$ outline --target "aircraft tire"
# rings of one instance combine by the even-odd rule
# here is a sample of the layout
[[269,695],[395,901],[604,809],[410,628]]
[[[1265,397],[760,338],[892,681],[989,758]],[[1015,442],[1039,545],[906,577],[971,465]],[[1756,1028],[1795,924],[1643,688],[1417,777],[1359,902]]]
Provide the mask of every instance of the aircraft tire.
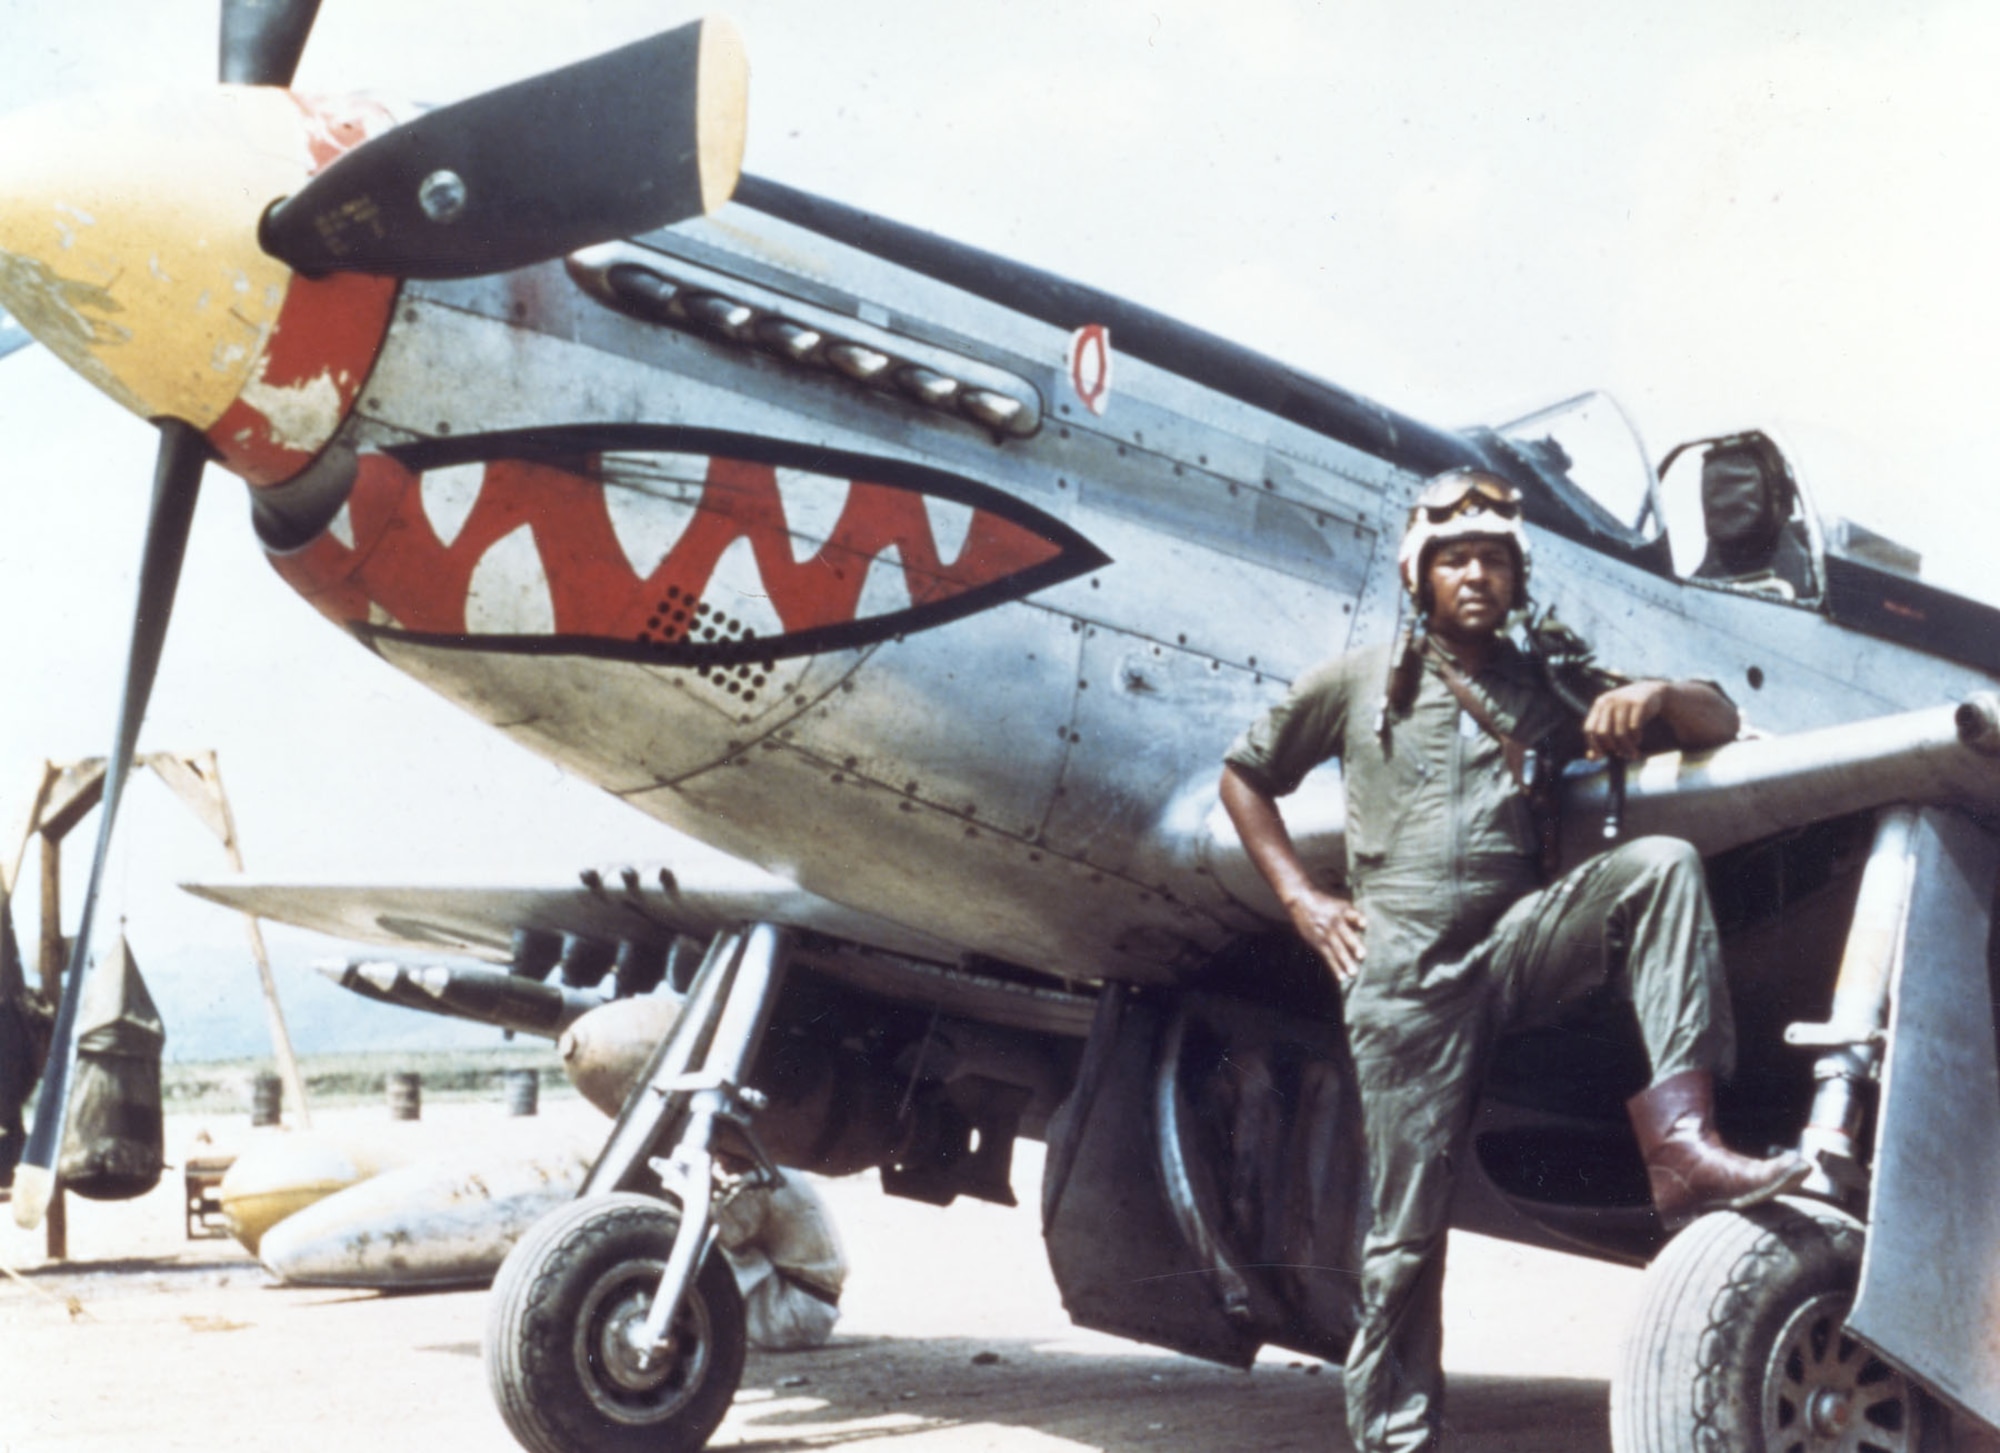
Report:
[[1741,1211],[1704,1215],[1675,1238],[1650,1266],[1638,1312],[1611,1383],[1610,1416],[1613,1453],[1783,1453],[1796,1449],[1880,1449],[1884,1453],[1950,1453],[1949,1418],[1935,1401],[1840,1329],[1856,1292],[1865,1230],[1858,1221],[1832,1207],[1802,1200],[1782,1200]]
[[746,1345],[744,1310],[733,1274],[717,1254],[706,1257],[675,1326],[681,1350],[660,1368],[642,1368],[622,1352],[621,1328],[646,1315],[671,1246],[679,1215],[674,1205],[643,1195],[621,1193],[575,1201],[537,1222],[504,1262],[493,1287],[483,1356],[495,1401],[510,1431],[529,1453],[689,1453],[702,1448],[727,1412],[742,1377]]

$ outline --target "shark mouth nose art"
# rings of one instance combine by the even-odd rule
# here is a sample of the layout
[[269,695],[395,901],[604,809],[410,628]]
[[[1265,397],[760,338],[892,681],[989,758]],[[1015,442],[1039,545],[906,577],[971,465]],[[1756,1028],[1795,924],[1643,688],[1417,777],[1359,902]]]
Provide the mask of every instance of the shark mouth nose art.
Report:
[[579,440],[544,433],[431,441],[362,456],[352,494],[327,530],[299,551],[272,556],[277,570],[325,614],[362,636],[500,653],[570,655],[705,668],[736,668],[754,690],[756,668],[780,659],[867,645],[959,619],[1103,566],[1109,558],[1065,524],[1003,492],[939,470],[900,461],[683,430],[599,431]]

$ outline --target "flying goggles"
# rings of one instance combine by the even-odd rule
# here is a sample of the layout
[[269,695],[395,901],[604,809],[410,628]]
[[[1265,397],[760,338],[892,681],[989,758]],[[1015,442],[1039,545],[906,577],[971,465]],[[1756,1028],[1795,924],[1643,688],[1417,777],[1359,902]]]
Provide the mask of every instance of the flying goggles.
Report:
[[1494,475],[1472,470],[1456,470],[1433,479],[1419,495],[1413,509],[1413,516],[1420,516],[1432,525],[1442,525],[1464,513],[1489,512],[1509,521],[1520,517],[1522,506],[1520,492]]
[[1426,614],[1431,608],[1425,577],[1432,549],[1448,540],[1483,538],[1501,539],[1511,546],[1516,558],[1517,580],[1512,609],[1526,604],[1531,551],[1521,520],[1522,504],[1520,493],[1504,480],[1483,471],[1457,468],[1429,481],[1416,498],[1399,552],[1399,575],[1408,594]]

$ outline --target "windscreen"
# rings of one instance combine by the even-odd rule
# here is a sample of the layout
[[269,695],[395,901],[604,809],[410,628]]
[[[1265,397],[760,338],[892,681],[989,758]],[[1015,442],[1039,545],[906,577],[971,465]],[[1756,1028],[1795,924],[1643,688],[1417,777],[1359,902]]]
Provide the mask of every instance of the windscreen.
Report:
[[1497,427],[1495,431],[1512,451],[1549,485],[1562,505],[1581,517],[1593,532],[1637,547],[1654,539],[1660,531],[1655,505],[1656,479],[1641,439],[1622,408],[1607,394],[1592,391]]

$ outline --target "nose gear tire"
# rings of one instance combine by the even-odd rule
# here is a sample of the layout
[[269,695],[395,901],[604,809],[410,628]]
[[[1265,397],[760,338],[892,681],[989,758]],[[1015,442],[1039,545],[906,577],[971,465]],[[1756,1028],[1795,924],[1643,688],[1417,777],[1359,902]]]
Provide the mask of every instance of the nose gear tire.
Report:
[[642,1357],[627,1334],[642,1327],[659,1284],[679,1220],[678,1208],[651,1197],[623,1193],[578,1200],[538,1222],[509,1255],[494,1284],[483,1353],[491,1389],[507,1428],[529,1453],[692,1453],[704,1447],[730,1406],[742,1376],[746,1345],[743,1305],[732,1273],[716,1254],[706,1258],[671,1329],[670,1345],[664,1356]]

